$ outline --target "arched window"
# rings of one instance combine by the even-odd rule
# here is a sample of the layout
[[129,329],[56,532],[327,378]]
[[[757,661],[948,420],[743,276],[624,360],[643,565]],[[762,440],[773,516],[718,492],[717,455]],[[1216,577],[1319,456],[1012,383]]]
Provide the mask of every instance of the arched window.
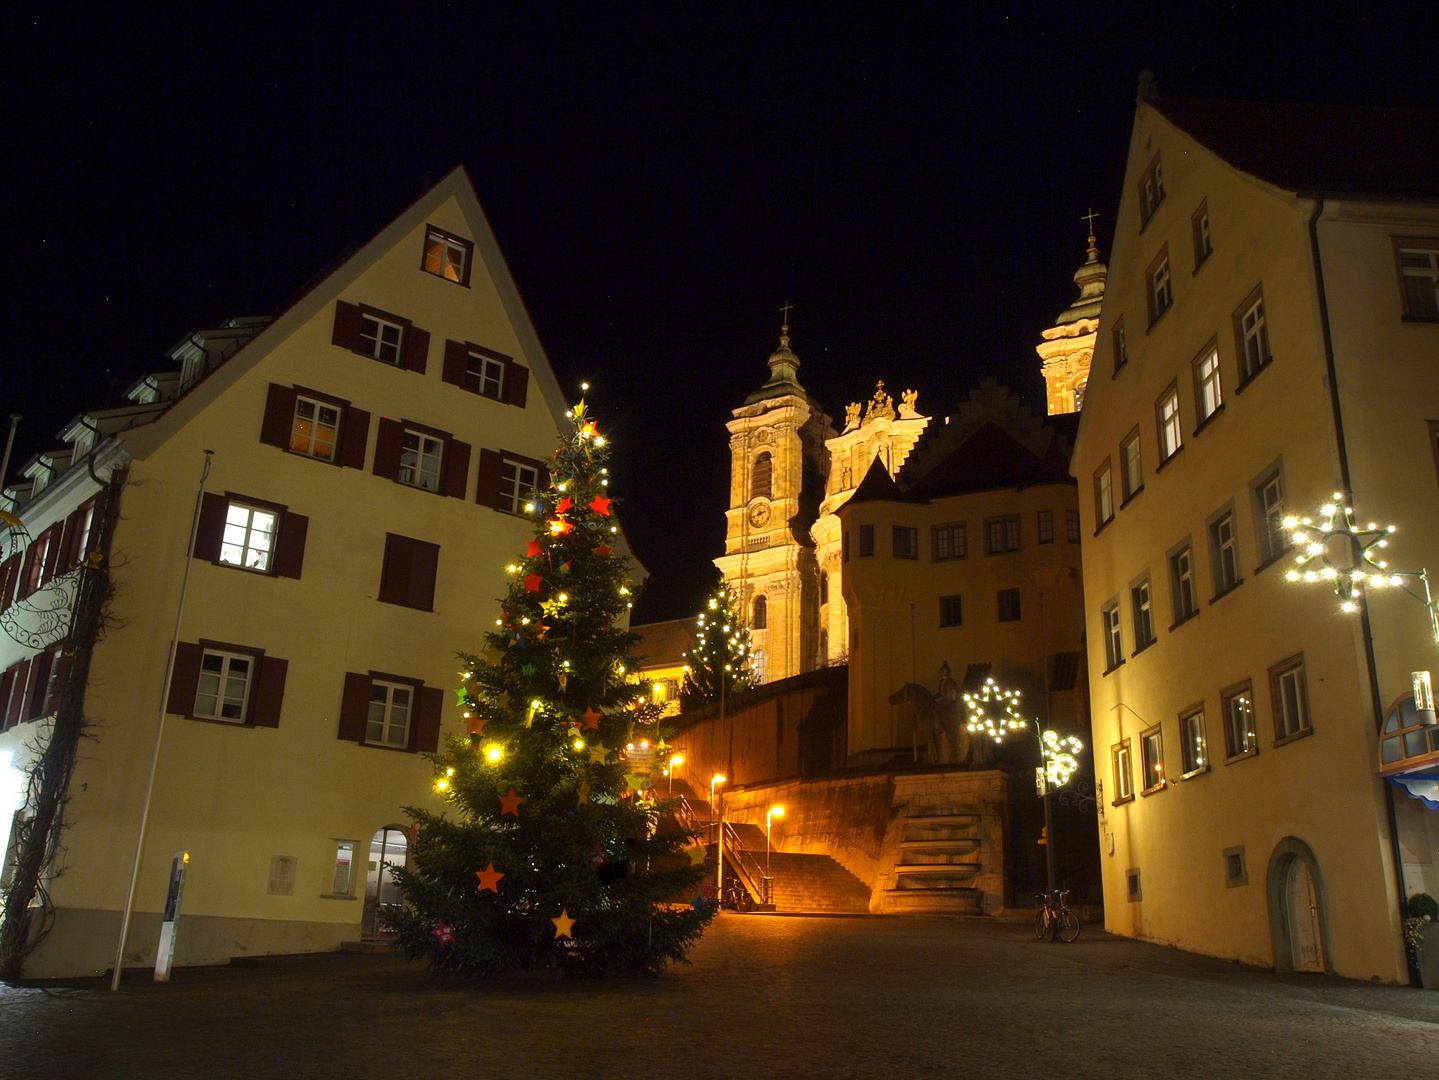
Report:
[[750,499],[761,497],[768,498],[772,496],[773,463],[771,454],[766,450],[756,458],[752,470],[750,493]]
[[752,616],[751,629],[767,629],[767,599],[764,594],[760,594],[754,600],[752,607]]
[[1380,771],[1384,776],[1409,771],[1419,767],[1439,763],[1439,726],[1421,726],[1413,696],[1405,696],[1393,706],[1387,716],[1380,744]]

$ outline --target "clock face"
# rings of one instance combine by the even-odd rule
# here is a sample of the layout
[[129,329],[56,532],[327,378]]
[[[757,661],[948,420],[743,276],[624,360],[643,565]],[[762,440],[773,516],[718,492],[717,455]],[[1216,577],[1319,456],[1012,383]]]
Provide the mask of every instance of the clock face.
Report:
[[749,513],[749,520],[752,525],[756,527],[760,527],[766,524],[770,517],[770,508],[767,503],[761,502],[752,507]]

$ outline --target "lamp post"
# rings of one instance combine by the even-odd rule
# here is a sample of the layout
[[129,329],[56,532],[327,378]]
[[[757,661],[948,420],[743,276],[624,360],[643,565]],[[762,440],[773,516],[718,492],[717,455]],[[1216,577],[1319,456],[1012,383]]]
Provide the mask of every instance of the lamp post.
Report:
[[668,793],[672,796],[673,776],[673,772],[676,765],[683,763],[684,759],[683,755],[675,754],[669,759],[666,771],[668,779]]
[[711,835],[713,835],[713,831],[715,824],[719,821],[716,802],[716,787],[725,784],[726,776],[719,774],[715,774],[712,778],[710,784],[711,797],[710,801],[711,819]]
[[765,904],[772,903],[772,877],[770,869],[771,835],[772,823],[773,818],[782,817],[785,812],[785,807],[781,805],[772,805],[766,813],[766,853],[765,876]]
[[[1047,887],[1051,897],[1056,890],[1055,843],[1050,795],[1052,790],[1065,784],[1078,767],[1077,755],[1084,747],[1077,738],[1046,729],[1035,718],[1032,729],[1038,741],[1041,761],[1036,778],[1044,804]],[[1000,743],[1006,736],[1030,729],[1030,722],[1021,718],[1019,711],[1020,691],[1000,688],[991,678],[978,691],[962,695],[970,715],[966,730],[987,736]]]

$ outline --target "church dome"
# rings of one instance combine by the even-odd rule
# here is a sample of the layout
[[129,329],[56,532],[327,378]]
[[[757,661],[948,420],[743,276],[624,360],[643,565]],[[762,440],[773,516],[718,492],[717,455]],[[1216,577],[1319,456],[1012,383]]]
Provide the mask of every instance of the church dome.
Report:
[[1080,295],[1056,320],[1056,326],[1063,326],[1085,319],[1097,319],[1100,313],[1107,277],[1107,265],[1100,261],[1095,237],[1091,234],[1088,238],[1087,260],[1074,275],[1074,280],[1080,291]]
[[789,345],[788,322],[782,328],[779,347],[769,356],[770,377],[761,388],[748,396],[745,403],[750,404],[769,399],[794,394],[803,396],[805,392],[797,380],[797,369],[801,362]]

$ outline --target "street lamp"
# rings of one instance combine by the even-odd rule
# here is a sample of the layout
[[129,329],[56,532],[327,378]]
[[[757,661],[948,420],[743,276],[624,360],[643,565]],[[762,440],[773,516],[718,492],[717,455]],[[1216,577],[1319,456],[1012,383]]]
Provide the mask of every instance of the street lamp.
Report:
[[786,808],[782,805],[772,805],[766,813],[766,854],[765,877],[765,903],[772,903],[772,876],[770,870],[771,833],[773,818],[782,817]]
[[675,754],[669,760],[666,772],[668,777],[668,786],[669,794],[672,795],[673,778],[673,774],[675,766],[683,763],[684,759],[683,755],[679,754]]
[[[1318,522],[1308,517],[1287,516],[1282,523],[1297,551],[1294,564],[1285,576],[1288,581],[1311,583],[1319,581],[1330,583],[1341,600],[1340,610],[1348,614],[1358,611],[1368,588],[1395,588],[1423,603],[1428,611],[1435,643],[1439,649],[1439,607],[1433,599],[1426,567],[1415,571],[1395,571],[1378,555],[1398,528],[1371,523],[1360,529],[1343,493],[1335,492],[1332,502],[1320,507]],[[1427,672],[1412,672],[1416,708],[1421,723],[1429,727],[1438,723],[1433,710],[1430,676]],[[1419,579],[1425,592],[1422,598],[1408,587],[1408,579]],[[1337,539],[1340,550],[1337,558],[1330,558],[1330,548]]]
[[[1050,796],[1052,789],[1063,786],[1078,768],[1077,754],[1083,750],[1083,744],[1074,736],[1062,736],[1056,731],[1043,729],[1036,718],[1032,727],[1039,744],[1041,760],[1036,779],[1044,801],[1046,862],[1048,892],[1052,896],[1056,890],[1055,869],[1055,840]],[[999,687],[991,677],[978,691],[962,695],[969,713],[967,731],[987,736],[1001,743],[1005,736],[1028,730],[1030,723],[1022,719],[1018,711],[1020,692]]]
[[712,778],[710,783],[711,797],[710,801],[711,819],[711,833],[716,822],[719,821],[716,804],[716,787],[724,784],[727,778],[723,775],[719,774],[715,774]]

